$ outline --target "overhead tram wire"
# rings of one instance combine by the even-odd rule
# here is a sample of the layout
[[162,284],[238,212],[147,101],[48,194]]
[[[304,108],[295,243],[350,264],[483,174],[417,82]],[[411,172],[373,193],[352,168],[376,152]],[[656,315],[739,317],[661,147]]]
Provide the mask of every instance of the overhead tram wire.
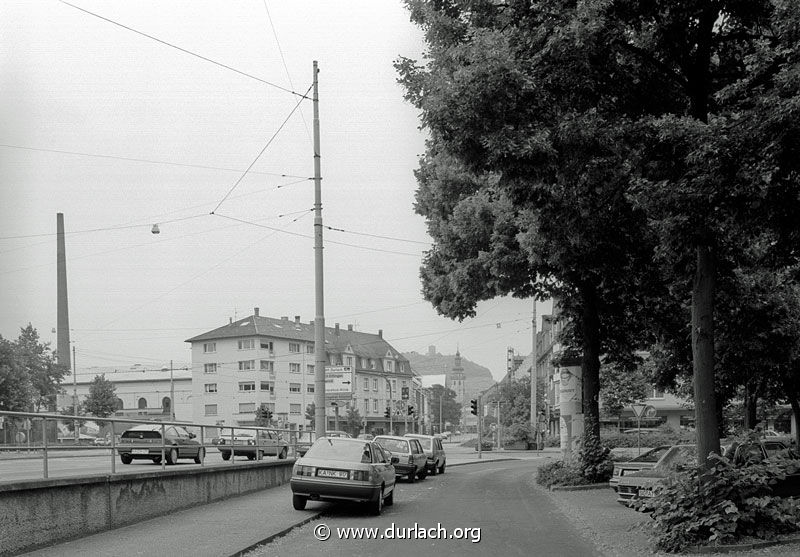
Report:
[[80,7],[63,0],[58,0],[62,3],[75,9],[102,20],[122,28],[150,39],[164,45],[228,70],[275,88],[299,97],[302,99],[310,99],[307,95],[308,91],[304,94],[299,93],[235,68],[226,64],[219,62],[183,48],[148,34]]
[[[228,172],[241,172],[241,169],[211,166],[149,159],[82,152],[62,150],[46,148],[40,148],[6,144],[0,144],[0,147],[12,149],[61,154],[126,161],[151,164],[156,164],[208,170],[216,170]],[[309,180],[314,179],[312,178],[296,175],[258,171],[251,171],[252,174]]]
[[[211,212],[211,214],[215,214],[216,210],[222,205],[241,182],[252,168],[288,122],[291,117],[299,107],[303,99],[304,98],[308,98],[304,95],[295,105],[281,124],[255,158],[218,204]],[[313,86],[313,84],[307,89],[306,94],[310,91]]]

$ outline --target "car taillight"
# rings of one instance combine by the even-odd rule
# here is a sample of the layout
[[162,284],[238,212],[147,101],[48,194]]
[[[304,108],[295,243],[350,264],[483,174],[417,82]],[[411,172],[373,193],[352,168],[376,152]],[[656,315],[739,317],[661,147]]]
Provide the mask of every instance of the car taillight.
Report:
[[350,479],[358,481],[370,481],[370,472],[365,470],[353,470],[351,472]]
[[412,455],[408,455],[408,463],[409,465],[413,464],[413,457]]
[[314,476],[314,468],[310,466],[296,465],[294,473],[299,476]]

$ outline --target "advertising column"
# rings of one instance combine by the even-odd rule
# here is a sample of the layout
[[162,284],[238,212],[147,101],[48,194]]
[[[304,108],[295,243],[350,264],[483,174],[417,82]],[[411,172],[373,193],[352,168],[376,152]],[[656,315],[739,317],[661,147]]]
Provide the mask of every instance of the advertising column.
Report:
[[560,402],[560,444],[564,460],[571,458],[575,444],[581,437],[583,433],[582,394],[582,371],[580,365],[568,365],[560,368],[559,398]]

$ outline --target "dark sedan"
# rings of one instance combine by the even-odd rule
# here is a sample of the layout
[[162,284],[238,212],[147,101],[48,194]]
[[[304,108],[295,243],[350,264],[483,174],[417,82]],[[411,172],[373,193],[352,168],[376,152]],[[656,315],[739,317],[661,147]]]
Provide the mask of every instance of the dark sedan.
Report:
[[167,464],[176,464],[179,459],[193,459],[195,463],[202,463],[205,455],[205,450],[196,439],[194,434],[179,426],[156,424],[146,424],[133,427],[122,434],[117,445],[117,451],[123,464],[129,464],[135,459],[148,459],[157,464],[161,462],[163,454],[166,459]]

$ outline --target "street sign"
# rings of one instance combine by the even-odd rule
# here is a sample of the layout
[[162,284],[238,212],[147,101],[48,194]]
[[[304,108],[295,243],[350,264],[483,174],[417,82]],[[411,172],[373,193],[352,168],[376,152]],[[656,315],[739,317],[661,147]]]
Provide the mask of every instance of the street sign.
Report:
[[326,395],[331,394],[345,394],[350,395],[353,391],[353,372],[351,366],[326,366],[325,371],[325,391]]
[[635,417],[640,418],[642,417],[647,406],[643,404],[633,404],[632,407],[633,412]]
[[651,405],[649,405],[645,407],[644,412],[644,417],[649,418],[655,418],[657,415],[657,411],[655,407]]

